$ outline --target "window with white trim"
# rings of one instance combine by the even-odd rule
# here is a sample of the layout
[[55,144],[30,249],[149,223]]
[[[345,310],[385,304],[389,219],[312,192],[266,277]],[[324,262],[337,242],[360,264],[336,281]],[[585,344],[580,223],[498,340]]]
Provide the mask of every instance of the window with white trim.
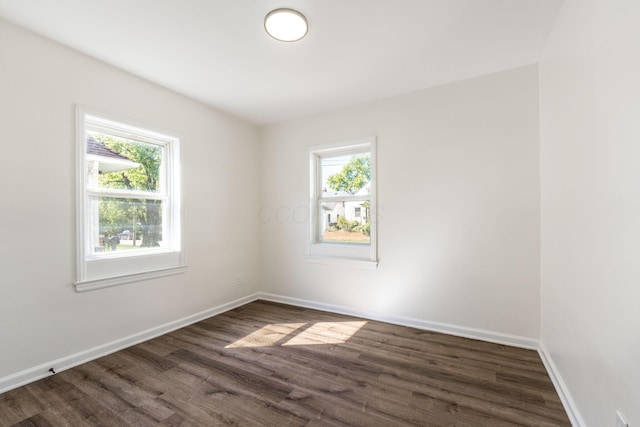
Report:
[[179,138],[145,128],[117,121],[87,112],[78,108],[78,211],[77,215],[78,231],[78,270],[76,287],[78,291],[109,286],[182,272],[184,268],[181,249],[179,147]]
[[306,260],[313,262],[347,264],[374,268],[377,264],[376,223],[376,162],[375,137],[370,137],[359,140],[326,146],[309,148],[310,165],[311,213],[311,231]]

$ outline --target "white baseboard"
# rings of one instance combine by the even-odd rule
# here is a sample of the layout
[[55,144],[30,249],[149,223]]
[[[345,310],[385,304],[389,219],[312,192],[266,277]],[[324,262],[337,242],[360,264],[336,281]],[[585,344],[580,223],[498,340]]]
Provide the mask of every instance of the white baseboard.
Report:
[[448,324],[400,316],[388,315],[336,305],[266,293],[260,292],[256,295],[259,299],[329,312],[342,314],[399,325],[406,326],[458,336],[538,351],[542,361],[551,379],[573,427],[587,427],[560,374],[551,357],[543,343],[536,339],[507,334],[491,331]]
[[241,306],[259,299],[329,312],[348,315],[426,330],[517,347],[537,350],[562,402],[573,427],[587,427],[560,374],[544,344],[535,339],[480,329],[460,326],[395,315],[384,315],[379,313],[331,304],[260,292],[253,294],[200,312],[121,339],[27,369],[0,379],[0,394],[51,375],[48,368],[54,368],[57,373],[140,343]]
[[522,348],[536,350],[538,350],[539,341],[535,339],[480,329],[429,321],[402,316],[390,315],[384,315],[374,312],[336,305],[266,293],[260,292],[256,295],[259,299],[335,313],[349,315],[403,326],[407,326],[430,331],[440,332],[452,335]]
[[53,368],[57,373],[118,351],[170,332],[249,303],[258,299],[258,294],[253,294],[248,296],[211,308],[133,335],[120,339],[74,354],[33,367],[5,377],[0,378],[0,394],[7,391],[51,375],[48,369]]
[[540,342],[538,351],[545,367],[552,381],[571,423],[575,427],[586,427],[584,420],[580,414],[574,401],[559,371],[546,347],[543,342]]

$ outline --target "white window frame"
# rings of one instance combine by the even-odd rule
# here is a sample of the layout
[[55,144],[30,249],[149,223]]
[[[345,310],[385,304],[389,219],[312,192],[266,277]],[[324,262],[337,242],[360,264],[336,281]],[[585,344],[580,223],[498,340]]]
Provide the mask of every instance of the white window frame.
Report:
[[[123,120],[78,106],[76,110],[77,160],[76,180],[77,194],[77,211],[76,215],[77,229],[77,279],[74,285],[77,292],[97,289],[186,272],[181,240],[180,138],[144,126],[134,125],[128,120]],[[116,136],[154,144],[163,147],[163,164],[161,172],[161,188],[151,198],[148,194],[88,187],[87,182],[87,130],[93,130]],[[93,249],[91,232],[95,214],[91,198],[100,197],[123,197],[126,196],[159,199],[163,201],[163,238],[169,243],[164,247],[127,251],[96,253]]]
[[[315,263],[345,265],[372,269],[377,267],[377,199],[376,182],[377,178],[376,153],[376,138],[372,136],[356,140],[333,144],[309,147],[308,151],[310,168],[310,236],[308,240],[305,261]],[[320,237],[320,207],[322,202],[333,201],[332,197],[322,197],[321,158],[361,153],[370,153],[371,174],[370,179],[370,194],[368,198],[370,205],[370,244],[321,242]],[[363,196],[341,196],[340,199],[347,198],[357,201],[363,199]]]

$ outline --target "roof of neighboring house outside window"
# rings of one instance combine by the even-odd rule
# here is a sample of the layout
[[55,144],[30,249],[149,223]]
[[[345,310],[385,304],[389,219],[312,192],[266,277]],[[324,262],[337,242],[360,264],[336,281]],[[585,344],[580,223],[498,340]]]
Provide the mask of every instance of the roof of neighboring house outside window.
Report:
[[100,164],[98,168],[100,173],[107,173],[130,169],[134,169],[140,166],[140,164],[133,161],[127,157],[110,149],[102,143],[98,141],[89,134],[87,137],[87,160],[97,161]]
[[102,157],[109,157],[114,158],[131,161],[129,158],[114,151],[107,147],[103,143],[96,141],[91,135],[87,135],[87,154],[91,154]]

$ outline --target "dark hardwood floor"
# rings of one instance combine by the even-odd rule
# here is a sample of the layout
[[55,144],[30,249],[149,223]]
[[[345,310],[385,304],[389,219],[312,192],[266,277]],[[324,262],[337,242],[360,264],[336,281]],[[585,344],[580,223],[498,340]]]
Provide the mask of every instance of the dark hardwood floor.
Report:
[[38,426],[91,425],[119,426],[132,425],[193,426],[235,425],[278,426],[326,426],[349,425],[382,426],[418,425],[426,426],[566,426],[570,424],[537,352],[350,317],[266,302],[258,301],[149,341],[0,395],[0,425]]

